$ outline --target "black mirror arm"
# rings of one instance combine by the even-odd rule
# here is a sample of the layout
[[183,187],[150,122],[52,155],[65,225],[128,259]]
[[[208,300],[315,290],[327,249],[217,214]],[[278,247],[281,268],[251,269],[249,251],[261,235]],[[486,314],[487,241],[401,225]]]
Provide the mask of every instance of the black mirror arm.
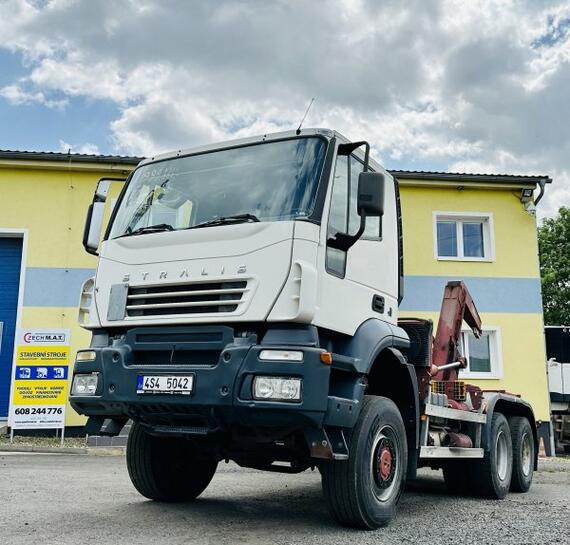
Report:
[[356,149],[362,146],[365,146],[365,153],[363,171],[366,172],[369,170],[369,162],[370,146],[367,141],[358,141],[349,143],[339,144],[338,149],[338,155],[348,156]]
[[327,244],[329,247],[343,251],[348,251],[360,238],[364,232],[365,229],[366,217],[365,215],[361,215],[361,219],[359,229],[354,235],[350,235],[343,233],[338,232],[332,237],[327,240]]

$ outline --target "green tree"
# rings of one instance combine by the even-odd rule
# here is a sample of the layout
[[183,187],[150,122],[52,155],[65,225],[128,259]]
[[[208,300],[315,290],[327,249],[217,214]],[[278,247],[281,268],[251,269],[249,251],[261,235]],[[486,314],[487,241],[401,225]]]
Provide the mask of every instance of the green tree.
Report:
[[539,228],[538,233],[540,264],[542,283],[542,291],[545,325],[570,325],[570,208],[560,207],[558,217],[544,220],[543,225]]

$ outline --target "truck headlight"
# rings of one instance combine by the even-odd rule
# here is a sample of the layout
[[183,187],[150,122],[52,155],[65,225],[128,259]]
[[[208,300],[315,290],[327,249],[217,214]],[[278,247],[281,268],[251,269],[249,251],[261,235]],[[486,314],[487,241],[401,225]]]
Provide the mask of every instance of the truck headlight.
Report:
[[73,379],[71,391],[72,395],[84,396],[95,395],[97,389],[99,373],[93,373],[91,374],[76,374]]
[[89,325],[90,319],[91,306],[93,302],[94,288],[95,277],[91,277],[84,282],[81,289],[81,293],[80,297],[78,315],[78,322],[80,326],[84,326]]
[[253,395],[254,399],[258,400],[301,401],[301,391],[302,379],[298,378],[282,377],[272,377],[258,376],[254,378],[253,387]]
[[259,354],[259,359],[263,361],[280,361],[303,362],[303,352],[294,350],[282,350],[264,349]]

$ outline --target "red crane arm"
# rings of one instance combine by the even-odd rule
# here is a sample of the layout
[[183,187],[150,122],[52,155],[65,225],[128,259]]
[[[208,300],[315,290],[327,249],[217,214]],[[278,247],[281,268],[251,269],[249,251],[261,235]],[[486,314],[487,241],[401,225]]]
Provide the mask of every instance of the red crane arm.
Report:
[[[449,281],[445,288],[436,334],[433,345],[433,364],[439,366],[458,361],[462,361],[462,357],[459,350],[461,330],[463,319],[469,325],[477,339],[481,334],[481,320],[472,298],[465,284],[461,281]],[[440,371],[433,379],[438,380],[457,380],[457,368]],[[466,365],[463,359],[463,367]]]

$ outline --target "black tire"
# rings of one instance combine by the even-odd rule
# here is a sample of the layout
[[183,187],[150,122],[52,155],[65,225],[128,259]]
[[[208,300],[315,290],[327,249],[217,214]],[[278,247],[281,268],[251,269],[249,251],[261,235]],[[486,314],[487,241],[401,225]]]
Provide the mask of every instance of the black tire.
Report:
[[456,495],[468,495],[472,493],[471,480],[471,464],[464,460],[450,460],[445,462],[442,468],[443,472],[444,481],[449,492]]
[[483,497],[491,499],[503,499],[508,493],[511,481],[513,461],[511,434],[507,419],[501,413],[495,412],[492,418],[490,440],[484,459],[473,461],[472,472],[472,485],[475,493]]
[[149,435],[140,424],[134,423],[131,428],[128,439],[126,453],[126,459],[129,476],[133,484],[140,494],[152,500],[170,502],[190,501],[199,496],[207,487],[211,481],[218,465],[218,459],[197,453],[192,447],[192,442],[178,438],[162,437]]
[[536,452],[534,446],[534,440],[531,426],[529,421],[526,417],[513,416],[508,419],[511,433],[513,456],[513,463],[512,478],[510,487],[510,491],[517,492],[527,492],[530,488],[533,477],[535,458]]
[[406,432],[401,415],[396,405],[388,398],[372,396],[365,396],[358,420],[347,440],[350,454],[348,460],[330,461],[322,466],[322,486],[327,506],[333,518],[345,526],[367,529],[374,529],[386,525],[393,517],[406,480],[407,464],[407,451]]

